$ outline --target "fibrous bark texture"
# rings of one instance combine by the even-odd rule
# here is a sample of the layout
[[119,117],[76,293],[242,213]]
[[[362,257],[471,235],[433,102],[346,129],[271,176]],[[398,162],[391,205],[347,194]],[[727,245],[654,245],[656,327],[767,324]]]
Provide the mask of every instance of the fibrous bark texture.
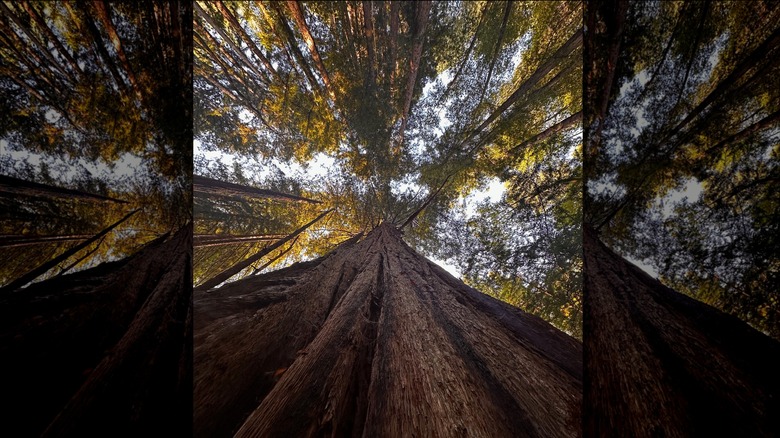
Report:
[[580,428],[579,409],[581,394],[581,344],[540,319],[468,287],[406,246],[398,229],[384,223],[360,241],[355,237],[324,257],[267,274],[243,279],[216,289],[195,293],[195,436],[257,436],[436,437],[469,436],[500,437],[547,436],[575,436]]
[[16,436],[186,436],[191,433],[192,371],[191,261],[192,229],[189,225],[170,237],[165,236],[147,245],[135,255],[120,261],[104,263],[94,268],[36,283],[24,289],[4,290],[0,298],[0,394],[4,407],[0,414],[4,426]]
[[780,436],[780,344],[736,318],[666,287],[616,254],[599,241],[592,230],[586,229],[584,237],[585,261],[585,297],[584,354],[586,378],[584,389],[584,436],[680,437],[701,436]]

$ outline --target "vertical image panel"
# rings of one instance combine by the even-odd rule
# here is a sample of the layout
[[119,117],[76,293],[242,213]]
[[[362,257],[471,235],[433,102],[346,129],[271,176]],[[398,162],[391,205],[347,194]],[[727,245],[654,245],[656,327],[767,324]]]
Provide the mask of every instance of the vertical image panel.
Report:
[[780,270],[778,198],[780,135],[777,77],[780,72],[780,9],[773,2],[687,1],[665,2],[620,1],[616,2],[589,1],[585,12],[585,139],[584,270],[585,436],[774,436],[780,433],[780,380],[776,372],[780,364],[780,302],[777,289]]
[[194,3],[194,430],[196,436],[409,436],[574,437],[580,434],[582,369],[582,2],[473,1],[199,2]]
[[4,406],[0,419],[15,436],[185,436],[191,433],[191,337],[192,155],[191,6],[186,2],[115,2],[5,1],[0,3],[0,280],[0,394]]

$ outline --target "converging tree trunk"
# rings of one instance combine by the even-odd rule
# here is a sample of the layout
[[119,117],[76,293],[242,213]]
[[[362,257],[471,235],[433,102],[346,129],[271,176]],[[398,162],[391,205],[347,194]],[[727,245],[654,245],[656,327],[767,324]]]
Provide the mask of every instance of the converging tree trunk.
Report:
[[264,189],[260,189],[217,180],[197,175],[193,175],[193,192],[198,193],[227,197],[252,198],[263,198],[276,199],[286,201],[300,201],[318,204],[322,202],[302,197]]
[[0,417],[5,427],[16,436],[186,436],[191,434],[192,375],[191,370],[191,244],[192,226],[187,226],[172,236],[164,236],[147,245],[134,255],[120,261],[108,262],[87,270],[42,281],[24,289],[6,290],[0,297],[0,367],[3,407]]
[[24,180],[12,177],[0,175],[0,196],[25,196],[35,198],[43,198],[47,199],[58,198],[71,198],[100,201],[109,201],[124,204],[128,202],[122,200],[72,189],[68,189]]
[[697,436],[779,436],[780,429],[780,344],[734,317],[668,288],[616,254],[600,242],[593,231],[586,228],[584,236],[585,273],[584,358],[588,378],[584,390],[584,436],[680,437]]
[[280,436],[427,437],[476,436],[505,437],[579,435],[582,369],[580,343],[540,319],[472,289],[421,256],[404,243],[400,231],[385,222],[359,241],[359,236],[349,240],[324,257],[262,275],[249,277],[209,291],[195,292],[195,355],[194,414],[196,436]]
[[208,234],[207,234],[197,234],[193,236],[193,247],[203,247],[218,246],[239,243],[246,243],[262,241],[268,241],[280,239],[286,237],[286,235],[282,234],[243,235]]
[[63,253],[43,263],[32,270],[24,274],[7,285],[2,289],[12,290],[23,286],[34,280],[48,271],[76,254],[80,251],[96,241],[100,239],[136,213],[141,210],[137,209],[127,214],[119,220],[88,239],[63,252]]
[[313,224],[317,222],[328,214],[334,210],[330,209],[322,213],[314,219],[291,233],[284,238],[279,240],[249,257],[224,270],[215,276],[207,280],[197,287],[196,290],[203,290],[210,289],[217,286],[226,281],[263,257],[283,245],[297,236]]

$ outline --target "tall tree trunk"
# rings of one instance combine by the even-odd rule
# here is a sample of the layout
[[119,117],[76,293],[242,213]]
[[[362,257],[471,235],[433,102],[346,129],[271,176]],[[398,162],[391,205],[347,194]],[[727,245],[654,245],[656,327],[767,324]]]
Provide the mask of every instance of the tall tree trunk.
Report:
[[94,436],[103,436],[108,431],[124,436],[186,436],[191,434],[192,391],[191,356],[191,242],[192,226],[187,226],[171,237],[165,236],[154,241],[133,256],[120,261],[105,263],[90,269],[40,282],[18,291],[0,295],[0,374],[4,409],[0,413],[0,420],[16,436]]
[[132,211],[116,222],[101,231],[90,238],[67,250],[53,259],[49,260],[25,274],[3,287],[3,289],[11,291],[21,287],[34,280],[48,271],[77,253],[91,244],[104,236],[140,210],[138,209]]
[[195,295],[195,435],[200,436],[345,436],[387,437],[408,436],[577,436],[582,373],[580,343],[541,320],[470,288],[407,247],[397,229],[385,222],[360,242],[351,238],[327,256],[270,273],[236,281],[220,289]]
[[322,202],[302,197],[278,192],[270,190],[260,189],[217,180],[197,175],[193,175],[193,192],[228,197],[253,198],[265,198],[289,201],[301,201],[318,204]]
[[79,240],[84,240],[89,238],[93,235],[87,234],[80,234],[78,235],[67,235],[45,236],[33,236],[11,235],[0,235],[0,248],[28,246],[43,243],[61,242]]
[[364,87],[369,90],[374,88],[376,85],[376,73],[375,69],[376,63],[376,48],[372,6],[372,2],[368,0],[362,0],[363,22],[364,22],[363,31],[365,43],[367,49],[366,76],[364,82]]
[[306,60],[300,50],[294,34],[288,24],[281,8],[277,3],[271,3],[271,8],[275,14],[275,21],[284,34],[284,38],[287,42],[290,50],[301,68],[315,93],[320,90],[320,85],[316,80],[307,61]]
[[286,237],[282,234],[245,235],[206,234],[196,234],[193,238],[193,247],[202,247],[217,246],[236,243],[242,243],[275,240]]
[[410,110],[420,62],[422,55],[425,32],[427,27],[428,17],[431,7],[431,1],[421,1],[415,4],[416,9],[415,24],[416,29],[414,35],[412,49],[409,62],[409,70],[407,74],[407,81],[402,110],[402,117],[399,135],[399,144],[403,144],[403,138]]
[[258,77],[268,82],[269,80],[266,74],[258,69],[256,65],[250,60],[244,52],[215,21],[208,12],[203,9],[197,2],[193,3],[195,13],[203,19],[219,34],[222,39],[223,43],[227,43],[230,48],[237,54],[240,59],[242,64],[246,66],[250,70],[255,73]]
[[221,272],[212,278],[199,285],[195,290],[207,290],[215,287],[232,277],[274,250],[280,247],[297,236],[328,214],[333,211],[333,208],[322,213],[314,219],[296,230],[283,239],[281,239],[248,258],[237,263]]
[[331,99],[335,98],[329,75],[321,58],[315,42],[306,23],[303,12],[297,0],[287,0],[288,8],[289,8],[313,59],[316,67],[322,78],[328,93]]
[[217,8],[223,16],[230,24],[242,37],[250,49],[260,60],[263,65],[271,74],[278,83],[282,82],[281,76],[278,73],[274,68],[270,61],[262,52],[252,40],[232,13],[227,8],[221,0],[215,3]]
[[537,68],[498,108],[469,135],[460,143],[464,143],[482,131],[495,120],[500,116],[513,104],[532,89],[545,76],[556,67],[562,65],[563,59],[571,55],[571,53],[582,45],[583,35],[583,30],[578,30],[554,53]]
[[585,274],[584,281],[584,333],[585,369],[588,376],[584,390],[584,436],[680,437],[691,436],[779,436],[780,426],[780,343],[748,326],[743,321],[668,288],[616,254],[599,241],[592,229],[586,227],[584,235]]
[[512,4],[512,0],[506,2],[504,14],[498,37],[492,58],[489,65],[487,78],[483,86],[480,98],[480,104],[483,100],[490,83],[495,65],[499,55],[509,18],[511,14]]
[[95,200],[108,201],[125,204],[127,201],[95,194],[38,183],[28,181],[7,176],[0,175],[0,196],[6,195],[34,197],[32,198],[74,198],[88,200]]
[[119,59],[123,69],[138,100],[141,104],[145,106],[144,100],[144,96],[140,88],[134,72],[130,64],[122,45],[121,40],[112,22],[110,7],[104,0],[94,0],[92,3],[97,15],[106,31]]
[[573,126],[582,120],[582,110],[576,113],[551,126],[539,133],[511,148],[509,152],[515,154],[519,152],[523,149],[535,144],[540,141],[544,140],[560,132]]

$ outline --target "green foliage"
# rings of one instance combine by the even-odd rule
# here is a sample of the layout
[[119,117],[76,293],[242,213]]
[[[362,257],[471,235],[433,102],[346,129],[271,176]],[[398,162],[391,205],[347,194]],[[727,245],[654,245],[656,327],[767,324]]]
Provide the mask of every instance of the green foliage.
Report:
[[[302,237],[286,257],[288,261],[322,254],[347,238],[388,221],[400,225],[431,200],[405,230],[406,240],[428,253],[457,262],[470,282],[505,300],[540,315],[572,333],[580,334],[578,230],[581,180],[577,115],[581,110],[581,44],[575,44],[564,55],[556,54],[581,28],[580,2],[433,2],[429,8],[422,2],[348,2],[298,2],[302,18],[294,5],[276,2],[242,3],[197,3],[195,31],[195,127],[201,151],[195,170],[229,182],[246,175],[248,185],[268,188],[277,181],[291,182],[284,191],[323,201],[315,209],[287,203],[278,210],[253,210],[252,232],[269,229],[286,233],[314,217],[323,207],[336,209]],[[466,219],[460,202],[497,180],[508,190],[501,203],[487,203]],[[206,158],[217,151],[239,168]],[[317,163],[328,163],[329,169],[320,170]],[[245,249],[231,249],[242,256]]]
[[[192,51],[187,39],[192,10],[163,2],[147,2],[141,5],[127,4],[51,2],[31,1],[27,2],[3,2],[0,11],[0,56],[3,60],[0,75],[0,173],[34,182],[122,199],[126,204],[45,197],[2,198],[4,214],[1,233],[34,236],[63,236],[71,234],[95,234],[130,211],[141,208],[140,212],[106,236],[104,240],[83,250],[61,264],[61,269],[75,263],[78,269],[129,255],[147,242],[192,220],[188,193],[192,164],[192,113],[190,59]],[[1,281],[6,282],[75,245],[72,241],[64,243],[44,243],[16,249],[9,256],[18,261],[15,266],[5,265]],[[46,275],[56,275],[57,268]]]

